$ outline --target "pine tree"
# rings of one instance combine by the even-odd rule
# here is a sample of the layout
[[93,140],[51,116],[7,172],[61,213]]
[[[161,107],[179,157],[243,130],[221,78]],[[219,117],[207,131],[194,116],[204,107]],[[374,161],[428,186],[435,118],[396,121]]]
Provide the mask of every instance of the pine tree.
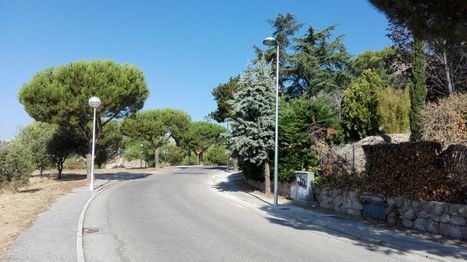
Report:
[[413,45],[412,69],[410,88],[410,98],[411,104],[409,113],[411,136],[411,140],[418,140],[421,134],[420,133],[421,129],[420,124],[420,113],[425,102],[427,93],[425,77],[425,55],[423,49],[423,41],[416,38]]
[[320,31],[316,31],[313,27],[309,27],[304,37],[295,39],[297,43],[294,47],[296,52],[290,56],[290,67],[285,73],[291,85],[288,87],[287,94],[290,97],[296,97],[305,94],[312,97],[321,91],[330,92],[345,89],[349,85],[351,77],[347,70],[350,60],[351,55],[347,52],[343,43],[343,36],[339,35],[333,39],[332,34],[336,27],[335,25],[326,28]]
[[238,84],[238,91],[232,100],[233,110],[232,118],[228,119],[231,124],[231,132],[228,136],[228,145],[234,156],[239,158],[240,161],[247,162],[257,166],[261,166],[263,171],[265,182],[265,194],[271,194],[270,181],[270,169],[269,164],[270,156],[273,151],[274,143],[274,107],[275,103],[274,86],[274,82],[271,76],[271,68],[267,65],[266,61],[263,57],[255,64],[248,67],[242,75]]

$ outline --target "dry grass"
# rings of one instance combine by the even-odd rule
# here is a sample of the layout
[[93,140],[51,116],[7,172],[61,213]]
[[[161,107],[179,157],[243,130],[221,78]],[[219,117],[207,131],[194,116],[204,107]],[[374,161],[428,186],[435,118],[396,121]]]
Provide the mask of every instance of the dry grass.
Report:
[[[6,254],[8,250],[19,235],[30,227],[39,214],[46,210],[58,197],[70,192],[75,188],[87,185],[85,170],[75,170],[73,171],[64,171],[61,180],[56,180],[52,177],[53,171],[44,173],[44,177],[39,177],[38,172],[34,172],[33,176],[30,180],[30,185],[14,193],[0,193],[0,262]],[[155,168],[137,169],[129,169],[119,168],[121,169],[103,170],[96,170],[96,174],[140,173],[151,173],[160,169]],[[50,178],[45,176],[51,176]]]
[[39,213],[43,212],[53,203],[56,198],[69,192],[74,188],[86,185],[85,175],[79,175],[65,174],[62,180],[56,180],[52,178],[42,177],[34,177],[30,179],[30,185],[26,188],[22,188],[18,193],[0,193],[0,260],[6,255],[7,251],[21,232],[29,228]]

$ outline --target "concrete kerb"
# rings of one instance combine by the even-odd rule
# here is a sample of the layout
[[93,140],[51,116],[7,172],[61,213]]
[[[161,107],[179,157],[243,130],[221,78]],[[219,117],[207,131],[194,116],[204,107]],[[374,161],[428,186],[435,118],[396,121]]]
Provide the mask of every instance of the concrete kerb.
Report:
[[[412,235],[380,228],[377,230],[382,234],[387,235],[389,239],[385,241],[378,237],[371,235],[350,231],[335,225],[326,220],[329,215],[310,210],[299,205],[291,201],[290,203],[278,205],[281,206],[285,206],[289,209],[282,211],[280,208],[275,211],[294,218],[304,223],[312,223],[322,227],[332,232],[338,233],[340,236],[334,237],[344,241],[362,241],[377,246],[391,248],[391,245],[401,239],[413,241],[419,240],[421,245],[435,246],[436,248],[448,250],[452,248],[456,249],[459,248],[450,244],[422,239]],[[442,256],[421,251],[415,250],[411,250],[410,253],[417,256],[436,261],[447,261]],[[228,181],[230,180],[225,177],[233,174],[220,173],[213,176],[211,182],[213,186],[212,188],[219,183]],[[236,196],[228,194],[228,198],[241,201],[248,206],[254,209],[258,209],[259,207],[240,199]],[[307,219],[300,215],[302,209],[312,213],[315,219]],[[260,194],[251,193],[250,195],[254,196],[259,199],[262,199],[264,203],[269,203],[267,198]],[[244,179],[241,175],[230,181]],[[241,172],[233,173],[236,175],[240,174]],[[322,222],[321,219],[325,219]]]
[[83,207],[80,214],[77,230],[76,243],[77,261],[80,262],[84,262],[85,260],[84,256],[83,243],[83,231],[84,219],[88,208],[93,199],[102,192],[106,189],[112,186],[113,184],[114,183],[110,184],[110,180],[108,180],[108,181],[101,185],[96,188],[97,189],[95,193],[89,198]]

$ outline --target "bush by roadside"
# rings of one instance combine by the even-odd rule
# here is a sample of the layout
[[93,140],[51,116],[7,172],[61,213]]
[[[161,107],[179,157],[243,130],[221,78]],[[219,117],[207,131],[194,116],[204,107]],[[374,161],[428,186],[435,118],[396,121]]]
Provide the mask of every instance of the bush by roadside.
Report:
[[12,143],[6,146],[0,147],[0,187],[1,191],[14,191],[18,188],[27,185],[29,181],[29,174],[33,171],[34,167],[33,162],[31,161],[29,152],[26,147],[21,144],[16,142],[12,142]]

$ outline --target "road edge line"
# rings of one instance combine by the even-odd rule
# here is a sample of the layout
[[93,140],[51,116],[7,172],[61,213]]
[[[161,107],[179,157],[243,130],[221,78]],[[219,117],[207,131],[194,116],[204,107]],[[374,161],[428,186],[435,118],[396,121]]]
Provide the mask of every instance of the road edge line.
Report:
[[106,183],[87,200],[81,211],[78,223],[76,239],[76,243],[77,261],[80,262],[85,262],[84,256],[83,243],[83,233],[84,219],[88,208],[93,199],[102,192],[113,185],[113,183],[109,184],[110,180]]

